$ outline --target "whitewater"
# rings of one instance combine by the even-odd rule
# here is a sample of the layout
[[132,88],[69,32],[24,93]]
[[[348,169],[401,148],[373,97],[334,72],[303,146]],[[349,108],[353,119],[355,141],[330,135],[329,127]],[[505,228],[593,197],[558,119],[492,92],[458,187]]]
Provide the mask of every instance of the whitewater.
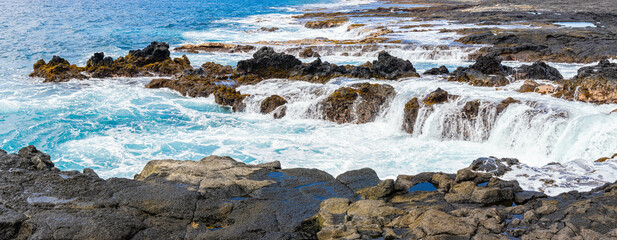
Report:
[[[25,63],[43,54],[33,54],[27,59],[0,69],[0,148],[11,152],[30,144],[50,154],[55,165],[62,170],[78,170],[92,168],[103,177],[130,177],[139,172],[150,159],[176,159],[197,160],[210,155],[226,155],[247,163],[280,161],[284,168],[300,167],[321,169],[335,176],[348,170],[369,167],[375,170],[381,178],[394,178],[398,175],[432,171],[454,172],[469,165],[475,158],[492,156],[517,158],[525,165],[507,174],[505,179],[518,179],[524,189],[536,190],[542,187],[542,179],[550,178],[556,181],[556,186],[545,191],[551,194],[572,190],[586,190],[617,180],[617,165],[612,162],[597,163],[593,161],[617,153],[617,114],[609,114],[617,105],[598,105],[563,100],[536,93],[517,93],[522,81],[498,88],[476,87],[427,76],[396,81],[383,81],[337,78],[323,85],[282,79],[273,79],[237,88],[243,93],[252,95],[245,100],[247,107],[244,112],[234,113],[228,108],[217,105],[212,98],[187,98],[170,89],[147,89],[143,87],[153,78],[126,78],[74,80],[67,83],[49,84],[26,76],[31,67]],[[328,30],[306,29],[291,15],[317,8],[354,9],[378,6],[383,3],[368,1],[342,2],[300,4],[291,2],[288,6],[270,6],[271,12],[255,15],[220,17],[205,29],[183,29],[164,38],[175,46],[187,43],[218,42],[251,43],[273,41],[286,41],[319,37],[331,39],[361,39],[371,33],[360,30],[347,30],[351,23]],[[323,60],[339,64],[358,64],[374,60],[381,49],[411,61],[420,73],[443,64],[453,71],[456,67],[471,65],[466,56],[477,49],[458,45],[453,40],[461,36],[451,32],[438,34],[440,30],[475,27],[471,25],[440,22],[414,22],[433,25],[431,31],[391,35],[408,42],[404,44],[382,44],[369,51],[363,51],[361,46],[348,46],[341,48],[318,46]],[[341,86],[347,86],[359,82],[392,84],[397,94],[374,122],[363,124],[337,124],[323,120],[314,110],[318,103]],[[410,134],[402,130],[404,105],[412,98],[425,96],[439,87],[460,97],[455,101],[436,106],[434,111],[422,111],[415,127],[421,130]],[[489,127],[481,124],[465,125],[457,115],[467,101],[476,100],[497,103],[509,96],[522,102],[510,105]],[[251,53],[202,53],[187,55],[195,67],[209,61],[233,65],[240,60],[250,58]],[[275,120],[272,116],[259,113],[259,102],[275,93],[288,100],[286,117]],[[74,54],[71,62],[83,63],[93,51],[106,51],[113,57],[122,55],[127,46],[117,47],[112,45]],[[552,64],[567,78],[574,76],[582,64]],[[404,25],[387,19],[355,19],[353,23],[390,25],[393,29]],[[279,27],[281,31],[266,33],[253,30],[262,27]],[[453,124],[469,130],[469,136],[452,130]],[[289,50],[295,46],[272,44],[277,51]],[[490,104],[484,104],[485,113],[493,117],[494,111]],[[519,62],[507,62],[511,67],[523,64]],[[60,54],[64,51],[55,51],[46,55]],[[172,52],[175,57],[186,53]],[[531,26],[500,26],[518,28]],[[302,59],[308,63],[316,58]]]

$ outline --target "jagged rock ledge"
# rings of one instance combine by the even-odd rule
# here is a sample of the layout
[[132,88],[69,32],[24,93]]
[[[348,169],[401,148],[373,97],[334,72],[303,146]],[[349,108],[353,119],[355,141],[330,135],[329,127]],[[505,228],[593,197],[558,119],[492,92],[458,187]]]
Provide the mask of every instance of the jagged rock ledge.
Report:
[[282,169],[279,162],[250,165],[238,162],[228,157],[210,156],[198,161],[157,160],[148,162],[144,169],[131,180],[122,178],[101,179],[93,170],[73,171],[61,171],[55,168],[48,155],[29,145],[13,155],[0,150],[0,238],[5,239],[376,239],[605,239],[617,237],[617,182],[583,193],[574,191],[551,197],[539,192],[523,191],[516,181],[504,181],[497,177],[521,164],[515,159],[479,158],[472,165],[453,174],[425,172],[414,175],[401,175],[395,180],[380,180],[374,171],[368,168],[346,172],[335,178],[327,173],[316,169]]

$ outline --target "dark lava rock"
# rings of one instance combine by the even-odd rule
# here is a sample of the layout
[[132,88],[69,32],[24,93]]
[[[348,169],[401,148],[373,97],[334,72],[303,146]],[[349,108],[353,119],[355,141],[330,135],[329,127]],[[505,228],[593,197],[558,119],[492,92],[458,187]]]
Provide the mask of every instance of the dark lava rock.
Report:
[[380,183],[380,180],[376,173],[373,169],[367,168],[363,168],[361,169],[348,171],[336,177],[336,179],[347,186],[355,192],[359,190],[374,186]]
[[[540,192],[522,191],[516,181],[505,181],[495,177],[520,163],[515,159],[482,158],[473,162],[470,167],[459,170],[456,175],[426,172],[415,175],[399,175],[397,179],[380,181],[371,169],[355,170],[342,174],[336,179],[327,173],[316,169],[281,169],[279,161],[251,166],[228,157],[210,156],[197,161],[158,160],[148,162],[144,168],[133,180],[120,178],[100,179],[94,172],[59,171],[48,160],[48,156],[31,146],[11,155],[0,149],[0,238],[7,239],[328,239],[336,238],[383,239],[496,239],[515,236],[522,239],[543,239],[547,236],[571,239],[609,239],[617,237],[617,218],[612,211],[617,208],[617,181],[586,192],[573,191],[555,196],[548,196]],[[409,190],[421,184],[428,185],[422,190]]]
[[337,90],[320,103],[318,109],[321,109],[321,116],[327,120],[339,123],[364,123],[374,121],[377,116],[381,111],[384,104],[389,104],[389,102],[396,94],[392,86],[384,84],[378,84],[360,83],[346,87],[342,87]]
[[[274,111],[278,108],[285,108],[285,106],[284,106],[287,102],[284,98],[278,95],[273,95],[263,100],[260,105],[260,112],[264,114],[268,114]],[[276,118],[280,118],[284,117],[285,113],[285,109],[282,109],[275,113],[274,117]]]
[[407,77],[419,77],[419,74],[418,74],[410,61],[395,57],[384,51],[379,53],[377,60],[373,61],[371,67],[372,77],[378,78],[389,79],[394,80],[395,79]]
[[440,68],[434,68],[430,69],[423,73],[426,75],[441,75],[448,74],[450,73],[447,67],[443,66],[438,67]]
[[494,55],[489,55],[487,56],[480,56],[474,64],[468,67],[460,67],[455,70],[448,79],[448,81],[468,82],[470,84],[476,86],[486,86],[493,87],[504,86],[510,83],[506,76],[512,74],[512,68],[501,65],[501,59]]
[[221,105],[226,106],[231,106],[234,112],[243,111],[246,106],[243,100],[249,95],[242,94],[234,89],[229,87],[223,86],[219,86],[214,93],[215,98],[215,102]]
[[311,82],[321,83],[325,83],[335,77],[344,76],[348,73],[347,69],[343,66],[339,66],[335,64],[331,64],[327,62],[324,62],[319,58],[308,64],[296,69],[289,78],[296,80],[301,80]]
[[33,72],[28,76],[33,77],[39,77],[44,79],[44,82],[63,82],[68,81],[72,79],[86,79],[87,77],[80,73],[86,69],[79,67],[75,65],[71,65],[67,60],[57,56],[53,56],[51,60],[47,64],[42,58],[33,65]]
[[38,169],[31,159],[50,157],[31,146],[20,150],[17,155],[0,151],[0,217],[0,239],[314,239],[318,229],[304,220],[317,214],[321,200],[336,197],[352,199],[355,193],[328,174],[317,169],[280,169],[280,162],[257,165],[248,165],[226,157],[211,156],[198,161],[186,161],[164,160],[149,162],[141,173],[136,175],[134,180],[115,178],[105,180],[92,175],[73,171],[59,171],[51,165]]
[[501,176],[507,172],[512,170],[511,167],[515,165],[519,165],[519,161],[517,159],[509,158],[504,158],[500,159],[492,157],[487,158],[479,158],[475,160],[471,163],[470,169],[476,171],[488,172],[493,174],[495,176]]
[[489,55],[485,56],[481,56],[477,58],[475,63],[468,68],[471,69],[476,70],[484,74],[493,75],[506,75],[511,72],[512,69],[509,67],[501,65],[501,58],[494,55]]
[[278,53],[269,47],[263,47],[254,53],[252,59],[242,60],[238,62],[236,71],[241,74],[252,74],[266,78],[286,78],[290,76],[293,69],[302,65],[302,62],[293,56],[283,53]]
[[520,68],[516,69],[516,78],[521,79],[539,79],[552,80],[554,81],[563,79],[563,77],[557,69],[548,65],[544,62],[540,61],[530,65],[522,65]]
[[129,55],[138,58],[143,58],[145,59],[144,63],[146,64],[163,61],[169,59],[170,53],[168,44],[164,42],[157,42],[155,41],[143,49],[133,50],[129,50]]

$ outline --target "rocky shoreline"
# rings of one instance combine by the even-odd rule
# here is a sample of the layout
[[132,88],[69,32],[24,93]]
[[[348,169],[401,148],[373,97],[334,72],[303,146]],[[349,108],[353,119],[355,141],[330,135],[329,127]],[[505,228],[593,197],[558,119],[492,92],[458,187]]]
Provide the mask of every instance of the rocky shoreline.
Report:
[[198,161],[157,160],[148,162],[142,171],[132,179],[115,178],[101,179],[92,169],[85,169],[81,172],[57,170],[48,155],[29,145],[13,155],[0,150],[0,231],[0,238],[6,239],[308,239],[617,239],[617,183],[610,184],[585,192],[572,191],[555,196],[548,196],[540,192],[523,191],[516,181],[504,181],[498,177],[520,165],[517,159],[478,158],[469,167],[460,170],[455,174],[430,172],[399,176],[395,179],[380,180],[372,169],[365,168],[346,172],[336,177],[317,169],[283,169],[278,161],[250,166],[228,157],[210,156]]
[[[379,179],[374,170],[367,168],[349,171],[335,177],[322,170],[302,168],[284,169],[279,162],[249,165],[225,156],[209,156],[198,161],[152,160],[132,179],[116,178],[102,179],[91,169],[64,171],[55,168],[50,156],[29,145],[13,154],[0,150],[0,239],[617,239],[617,181],[586,192],[572,191],[549,197],[542,188],[525,191],[518,182],[500,179],[505,174],[527,166],[514,159],[489,157],[476,159],[470,166],[455,173],[428,172],[399,176],[395,179]],[[556,0],[526,2],[519,0],[431,0],[417,1],[395,0],[395,5],[355,11],[325,12],[316,11],[294,16],[307,29],[325,29],[347,26],[347,30],[365,33],[362,38],[337,40],[322,38],[267,42],[186,44],[172,50],[194,54],[244,53],[252,55],[233,66],[207,62],[198,67],[193,66],[186,55],[172,59],[169,43],[156,42],[115,59],[95,52],[84,66],[77,66],[58,56],[36,62],[30,75],[52,83],[99,78],[111,81],[118,77],[154,77],[145,88],[169,88],[186,97],[213,97],[215,102],[236,112],[245,110],[250,96],[241,90],[272,78],[322,85],[334,80],[347,78],[371,81],[338,86],[305,112],[307,116],[339,124],[362,124],[375,121],[399,93],[394,88],[396,81],[413,81],[429,75],[440,80],[499,90],[514,85],[519,93],[549,95],[556,98],[595,104],[617,104],[617,64],[609,59],[617,59],[617,34],[616,7],[607,0],[597,0],[604,8],[577,3],[562,5]],[[566,119],[570,113],[542,103],[505,96],[492,100],[453,94],[437,85],[422,95],[406,98],[399,128],[407,134],[418,135],[427,121],[427,116],[441,105],[455,104],[458,110],[447,116],[442,134],[443,139],[481,142],[487,140],[496,121],[510,106],[525,105],[525,115],[545,114],[552,119]],[[455,46],[428,46],[419,44],[417,48],[440,51],[458,47],[468,52],[473,64],[455,69],[442,66],[418,73],[413,62],[391,55],[388,50],[406,48],[416,45],[392,37],[397,34],[435,31],[435,24],[414,24],[421,21],[451,21],[460,24],[474,24],[471,28],[440,29],[439,33],[456,33]],[[295,100],[283,95],[269,95],[258,103],[259,112],[280,120],[286,116],[288,107]],[[347,58],[375,52],[374,58],[362,65],[339,65],[323,61],[321,57],[338,51]],[[397,27],[373,26],[353,21],[363,17],[398,18]],[[587,63],[568,80],[554,67],[554,63]],[[596,27],[562,28],[560,22],[589,22]],[[502,61],[530,62],[518,67],[507,67]],[[541,178],[547,188],[555,185],[555,179]],[[616,154],[595,161],[599,163],[617,160]],[[272,26],[255,31],[274,32],[281,30]],[[422,4],[410,8],[400,4]],[[526,26],[510,29],[506,25]]]

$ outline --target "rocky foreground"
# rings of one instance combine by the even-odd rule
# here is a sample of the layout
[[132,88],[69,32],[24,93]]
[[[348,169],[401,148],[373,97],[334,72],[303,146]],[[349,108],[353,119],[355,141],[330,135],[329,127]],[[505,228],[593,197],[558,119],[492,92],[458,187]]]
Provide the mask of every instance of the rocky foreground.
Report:
[[281,169],[279,161],[251,166],[228,157],[210,156],[198,161],[157,160],[149,162],[133,180],[121,178],[100,179],[91,168],[82,172],[57,170],[48,155],[29,145],[13,155],[0,150],[0,239],[7,239],[613,239],[617,238],[617,183],[606,185],[588,192],[570,192],[554,196],[547,196],[540,192],[523,191],[516,181],[502,181],[497,177],[520,165],[516,159],[481,158],[454,174],[426,172],[415,175],[401,175],[395,180],[380,180],[373,170],[367,168],[347,172],[335,177],[316,169]]

